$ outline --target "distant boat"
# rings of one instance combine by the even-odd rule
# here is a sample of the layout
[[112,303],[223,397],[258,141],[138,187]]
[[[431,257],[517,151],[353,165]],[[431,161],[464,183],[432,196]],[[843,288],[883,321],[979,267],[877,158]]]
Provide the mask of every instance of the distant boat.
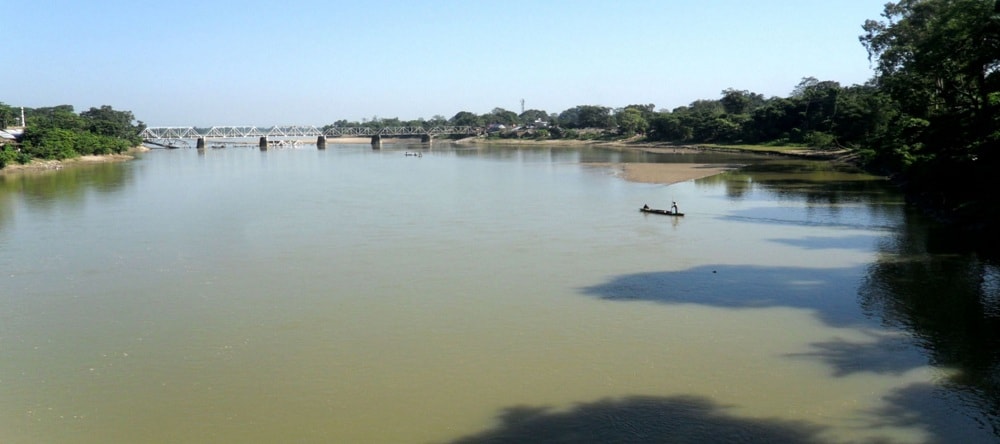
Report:
[[646,207],[642,207],[638,211],[645,213],[657,214],[671,216],[684,216],[684,213],[669,211],[671,210],[655,209]]

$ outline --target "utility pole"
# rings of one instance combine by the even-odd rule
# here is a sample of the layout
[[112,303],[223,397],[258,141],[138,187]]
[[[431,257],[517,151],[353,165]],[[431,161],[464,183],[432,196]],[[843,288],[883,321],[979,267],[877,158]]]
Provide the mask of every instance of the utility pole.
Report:
[[523,114],[525,110],[524,107],[525,100],[523,98],[520,100],[521,106],[521,114]]

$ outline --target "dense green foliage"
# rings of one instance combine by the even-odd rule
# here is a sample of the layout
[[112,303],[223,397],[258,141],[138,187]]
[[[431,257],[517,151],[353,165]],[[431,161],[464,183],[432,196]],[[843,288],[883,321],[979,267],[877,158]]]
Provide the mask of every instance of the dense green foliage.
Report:
[[726,89],[719,100],[699,100],[673,110],[655,110],[654,104],[635,104],[616,109],[593,105],[580,105],[555,114],[533,109],[517,114],[499,107],[482,115],[462,110],[449,119],[439,116],[429,120],[402,121],[396,118],[373,118],[358,122],[341,120],[325,127],[368,127],[377,128],[397,126],[430,128],[443,125],[466,126],[481,128],[504,125],[505,130],[497,136],[540,139],[593,138],[603,139],[640,136],[647,140],[683,143],[721,143],[802,145],[820,148],[853,148],[861,150],[874,144],[874,140],[887,131],[887,115],[893,111],[885,94],[872,85],[843,87],[835,81],[821,81],[810,77],[802,80],[789,97],[765,99],[762,95],[743,90]]
[[876,66],[876,85],[889,99],[891,111],[883,116],[889,129],[871,147],[876,158],[904,175],[912,192],[966,224],[975,223],[996,227],[1000,214],[1000,206],[990,176],[998,171],[998,142],[1000,138],[1000,24],[1000,1],[970,0],[904,0],[886,5],[882,21],[868,20],[863,27],[867,34],[860,37]]
[[[87,155],[121,153],[140,144],[142,140],[138,135],[145,126],[141,123],[133,124],[134,118],[130,111],[117,111],[109,106],[95,108],[76,114],[70,105],[32,109],[24,108],[27,124],[19,150],[9,147],[0,152],[0,167],[11,161],[25,163],[32,158],[53,159],[64,159]],[[7,120],[13,115],[12,107],[0,104],[0,119]]]

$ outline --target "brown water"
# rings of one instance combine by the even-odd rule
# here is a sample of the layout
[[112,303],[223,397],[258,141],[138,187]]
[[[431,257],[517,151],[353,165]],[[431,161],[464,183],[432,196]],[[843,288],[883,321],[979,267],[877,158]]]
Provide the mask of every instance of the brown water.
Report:
[[[986,355],[976,367],[940,357],[929,333],[900,312],[898,268],[923,252],[901,247],[919,220],[881,179],[800,162],[757,160],[753,168],[669,186],[630,183],[586,162],[630,161],[733,162],[731,157],[631,154],[585,149],[454,149],[439,144],[419,158],[404,156],[402,148],[355,145],[261,151],[251,149],[151,151],[134,162],[70,168],[48,174],[0,179],[0,443],[207,442],[668,442],[683,441],[913,442],[997,440],[988,379],[997,368],[992,342],[968,354]],[[640,214],[637,207],[679,201],[684,219]],[[995,265],[982,263],[986,296],[998,289]]]

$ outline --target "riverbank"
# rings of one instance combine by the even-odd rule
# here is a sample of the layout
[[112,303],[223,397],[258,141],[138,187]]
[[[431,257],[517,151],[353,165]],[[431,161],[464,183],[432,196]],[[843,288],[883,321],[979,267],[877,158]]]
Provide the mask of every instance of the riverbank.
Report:
[[[820,150],[801,147],[774,147],[747,145],[738,145],[732,146],[699,144],[683,145],[667,142],[653,142],[641,141],[637,138],[610,141],[604,140],[532,140],[510,139],[488,139],[472,137],[456,141],[456,143],[475,145],[514,146],[558,146],[577,147],[590,146],[625,151],[639,151],[658,154],[679,154],[703,152],[739,153],[766,156],[778,156],[837,162],[851,162],[852,154],[851,150]],[[643,183],[662,184],[667,185],[711,176],[740,168],[742,165],[728,164],[652,163],[593,163],[587,165],[597,168],[608,168],[615,175],[629,181]]]
[[[838,160],[849,154],[848,150],[834,151],[825,151],[794,147],[722,146],[710,145],[680,145],[663,142],[645,142],[629,139],[613,141],[599,140],[531,140],[509,139],[484,139],[477,136],[451,141],[458,144],[483,145],[575,147],[590,146],[622,150],[635,150],[658,154],[712,151],[717,152],[736,152],[766,155],[775,155],[823,160]],[[595,163],[587,166],[609,169],[617,176],[629,181],[644,183],[671,184],[706,177],[739,168],[739,165],[723,164],[708,164],[618,163]],[[133,159],[138,152],[148,151],[149,147],[139,146],[121,154],[90,156],[61,160],[34,160],[28,164],[9,164],[0,170],[0,174],[9,174],[39,172],[57,170],[76,164],[125,161]],[[368,143],[370,138],[334,138],[337,143]]]
[[613,174],[628,181],[641,183],[662,184],[667,185],[711,176],[739,168],[741,165],[722,164],[660,163],[594,163],[585,165],[596,168],[609,168]]
[[0,175],[11,174],[25,174],[57,170],[70,166],[81,164],[87,164],[128,161],[134,159],[137,153],[148,151],[150,149],[141,145],[133,148],[122,154],[94,155],[87,155],[74,158],[59,160],[54,160],[34,159],[30,162],[26,164],[10,163],[0,170]]
[[455,141],[455,143],[472,144],[503,145],[531,145],[544,146],[553,145],[576,146],[592,146],[609,148],[628,149],[657,153],[701,152],[705,151],[770,155],[825,160],[850,161],[853,151],[846,149],[825,150],[805,147],[791,146],[733,145],[701,144],[679,144],[671,142],[655,142],[645,141],[638,137],[618,140],[574,140],[552,139],[544,140],[522,139],[490,139],[478,137],[470,137]]

